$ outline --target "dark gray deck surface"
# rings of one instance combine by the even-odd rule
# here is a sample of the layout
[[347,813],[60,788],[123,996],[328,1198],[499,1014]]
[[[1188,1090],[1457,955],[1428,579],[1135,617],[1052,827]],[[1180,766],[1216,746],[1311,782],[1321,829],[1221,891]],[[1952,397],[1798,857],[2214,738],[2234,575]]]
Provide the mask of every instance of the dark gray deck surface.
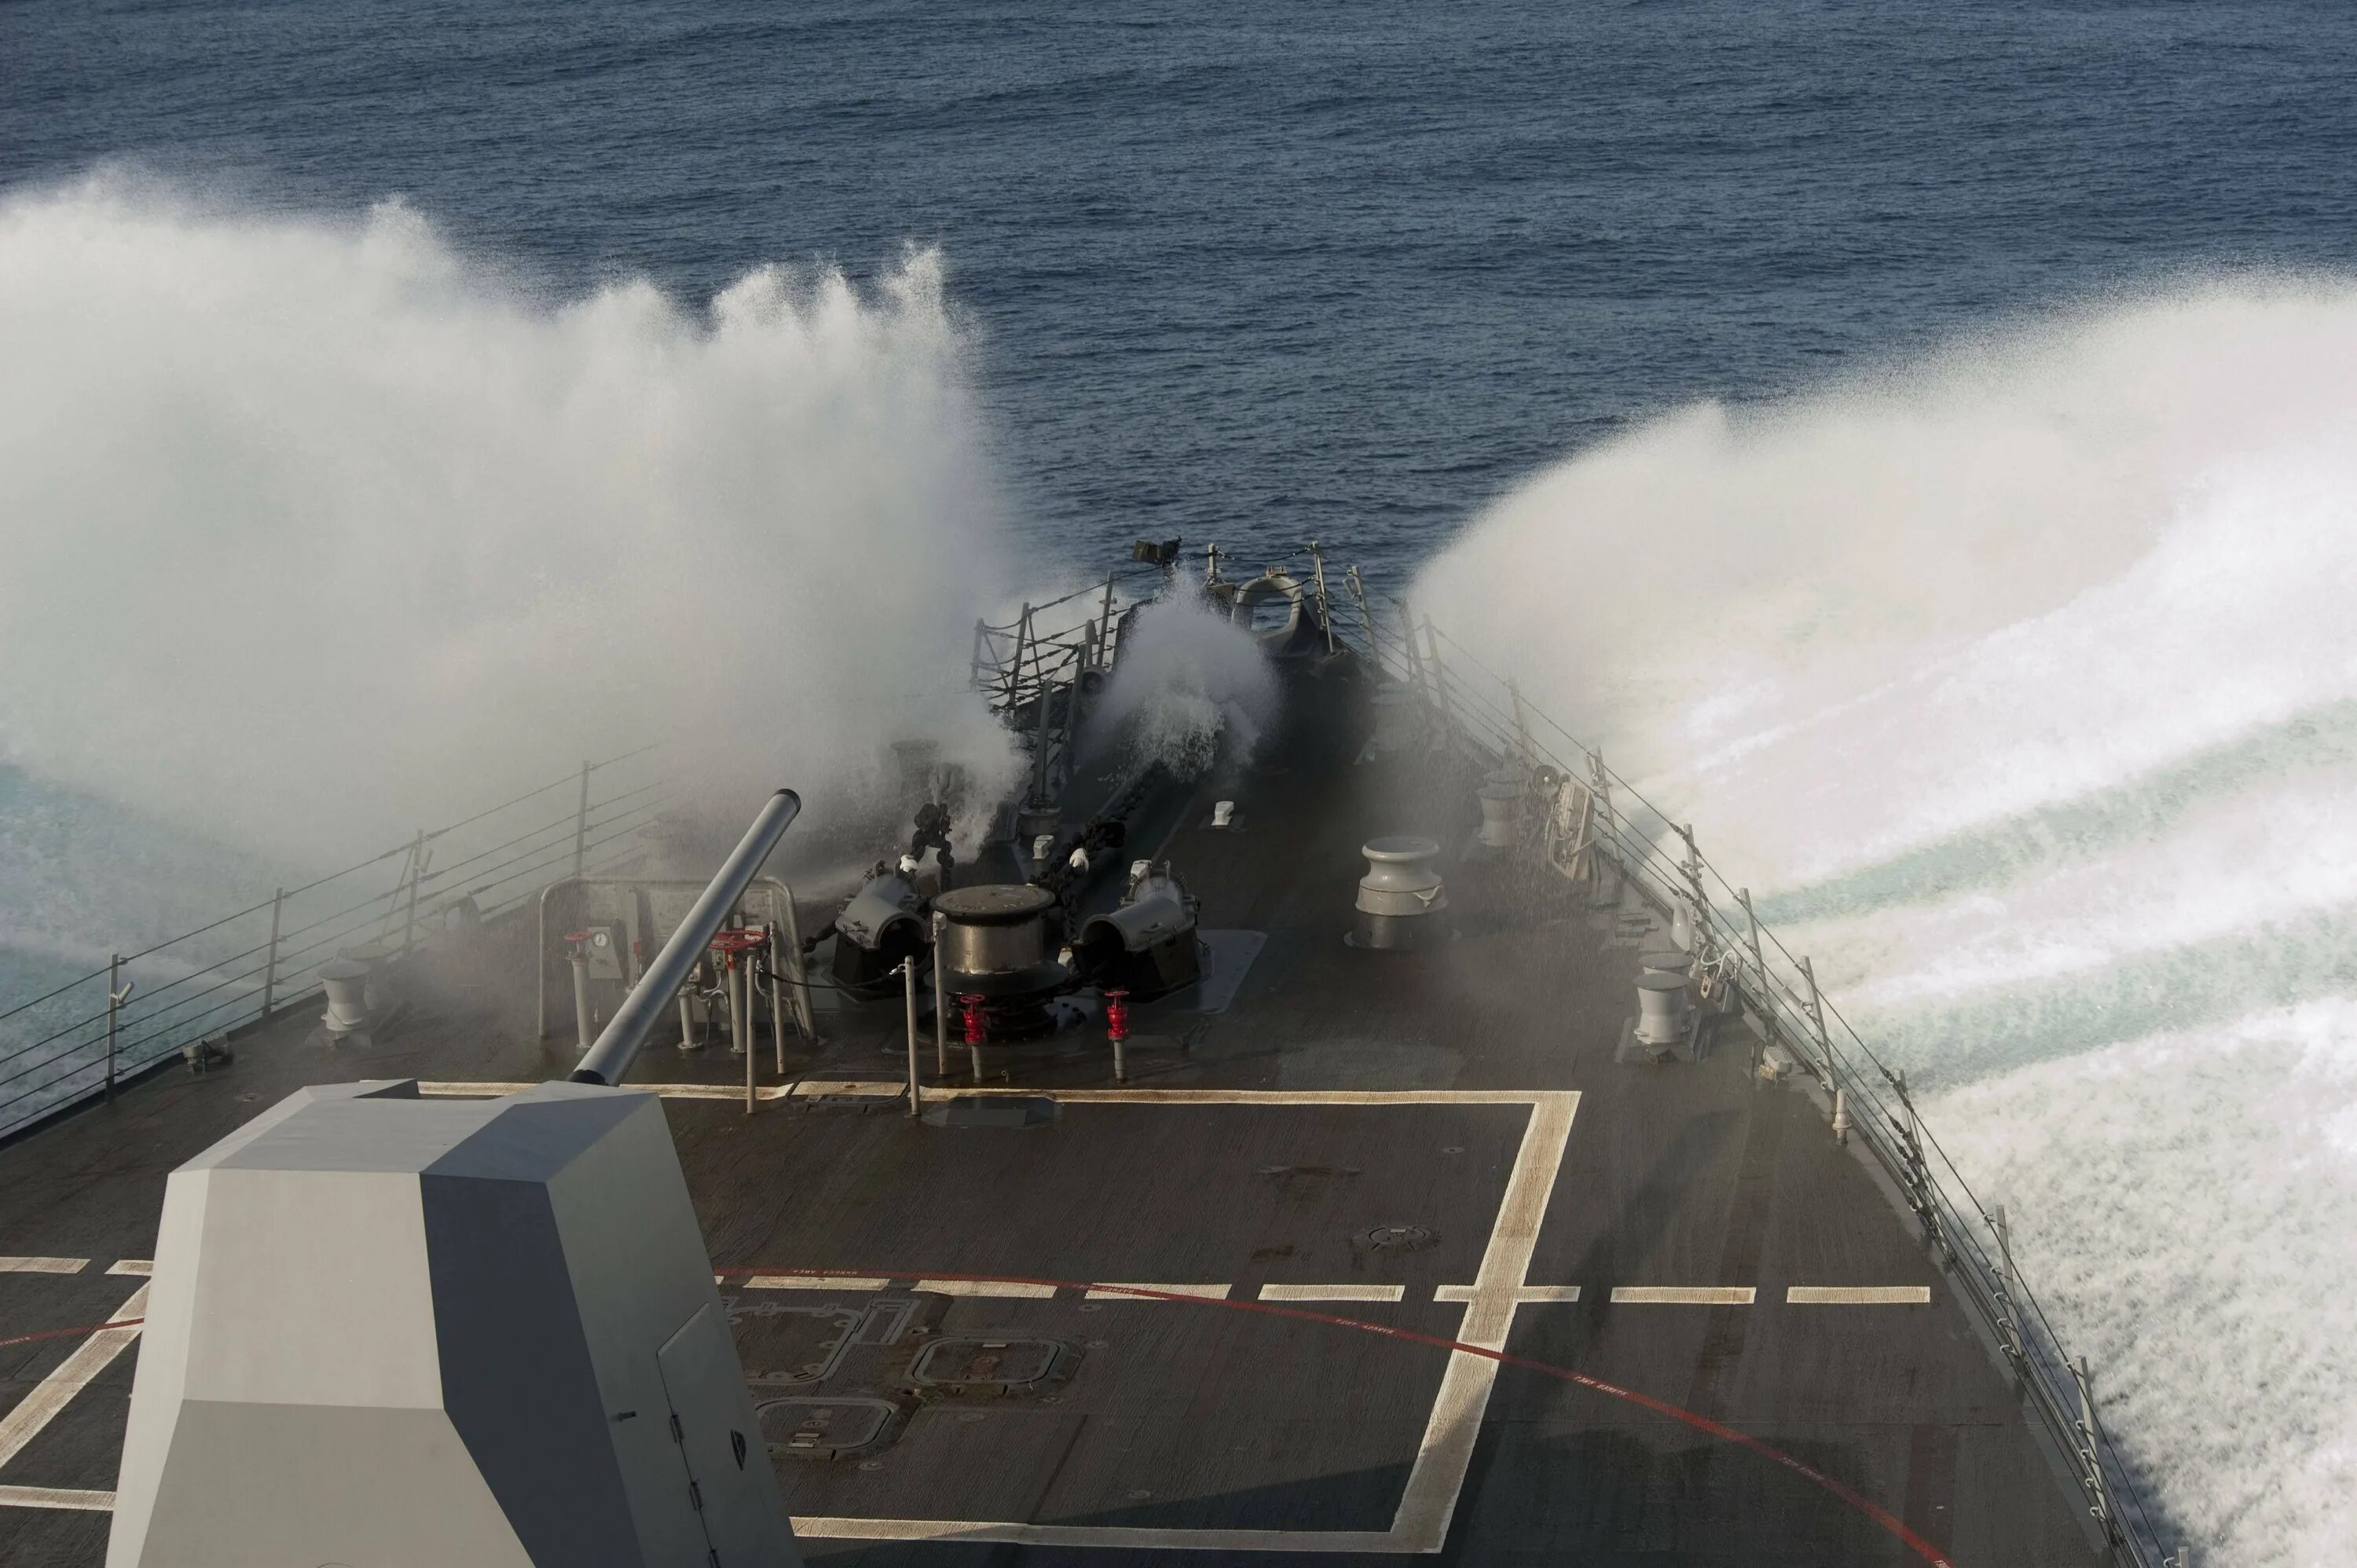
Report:
[[[1532,1285],[1578,1285],[1581,1299],[1520,1306],[1508,1348],[1750,1434],[1851,1487],[1967,1568],[2095,1562],[2072,1496],[1912,1229],[1801,1089],[1759,1079],[1737,1035],[1701,1065],[1615,1066],[1639,950],[1618,917],[1560,878],[1451,865],[1461,940],[1429,954],[1368,954],[1344,946],[1361,841],[1382,832],[1425,831],[1459,847],[1472,821],[1469,783],[1440,765],[1274,768],[1202,789],[1166,850],[1202,901],[1205,927],[1266,933],[1232,1008],[1212,1016],[1166,1004],[1136,1010],[1134,1088],[1283,1090],[1307,1098],[1278,1104],[1064,1102],[1043,1126],[917,1126],[888,1103],[666,1101],[716,1268],[822,1268],[889,1278],[881,1290],[728,1291],[774,1312],[904,1298],[919,1279],[947,1273],[1226,1285],[1244,1304],[1265,1283],[1400,1284],[1404,1300],[1308,1307],[1451,1337],[1467,1314],[1433,1292],[1474,1283],[1534,1110],[1447,1099],[1471,1090],[1580,1095],[1526,1276]],[[1446,1351],[1225,1305],[1086,1300],[1070,1289],[1043,1299],[952,1297],[940,1333],[1059,1340],[1080,1357],[1069,1380],[1024,1395],[926,1400],[894,1443],[859,1459],[779,1461],[797,1516],[1190,1530],[1383,1531],[1391,1527],[1449,1359]],[[368,1077],[508,1081],[561,1074],[571,1058],[533,1043],[521,928],[418,963],[421,997],[365,1059],[304,1047],[315,1005],[242,1040],[234,1068],[200,1079],[172,1073],[0,1150],[0,1252],[91,1259],[80,1275],[0,1274],[0,1335],[103,1320],[142,1282],[102,1273],[114,1260],[149,1257],[167,1171],[301,1083]],[[1889,1529],[1770,1458],[1654,1408],[1512,1366],[1495,1376],[1442,1555],[1475,1563],[1894,1563],[1921,1561]],[[136,1347],[70,1402],[0,1473],[0,1487],[111,1488]],[[1154,1548],[812,1537],[805,1554],[832,1563],[948,1564],[1164,1559]],[[892,1079],[901,1068],[898,1003],[823,1013],[823,1049],[791,1041],[791,1071],[804,1079]],[[88,1565],[103,1556],[104,1513],[0,1506],[0,1562]],[[1104,1088],[1110,1059],[1087,1028],[992,1060],[1007,1080],[1051,1089]],[[83,1342],[69,1337],[0,1351],[0,1406],[13,1407]],[[1787,1305],[1790,1285],[1929,1285],[1929,1305]],[[851,1355],[824,1393],[897,1388],[913,1342]],[[1613,1304],[1614,1286],[1756,1286],[1752,1305]],[[658,1038],[638,1079],[729,1081],[740,1069],[719,1051],[686,1058]],[[1432,1230],[1424,1250],[1376,1253],[1353,1237],[1390,1223]],[[1314,1103],[1317,1095],[1423,1091],[1430,1103]],[[1201,826],[1213,794],[1240,800],[1242,832]],[[1263,1565],[1291,1552],[1201,1552]]]

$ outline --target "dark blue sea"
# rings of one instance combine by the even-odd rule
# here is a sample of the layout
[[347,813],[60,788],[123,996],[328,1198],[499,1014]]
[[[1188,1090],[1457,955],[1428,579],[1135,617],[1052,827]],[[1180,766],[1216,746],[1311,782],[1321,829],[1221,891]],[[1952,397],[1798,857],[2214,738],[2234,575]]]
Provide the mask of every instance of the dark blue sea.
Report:
[[870,275],[912,242],[943,248],[954,301],[981,328],[979,379],[1008,481],[1046,538],[1351,536],[1374,559],[1417,560],[1504,486],[1650,412],[1698,397],[1759,399],[2007,317],[2190,266],[2341,264],[2357,244],[2357,12],[2338,4],[1923,4],[1265,5],[129,5],[15,3],[0,8],[0,183],[53,181],[114,159],[303,210],[350,210],[398,192],[457,238],[565,289],[637,273],[699,299],[759,261],[820,259]]

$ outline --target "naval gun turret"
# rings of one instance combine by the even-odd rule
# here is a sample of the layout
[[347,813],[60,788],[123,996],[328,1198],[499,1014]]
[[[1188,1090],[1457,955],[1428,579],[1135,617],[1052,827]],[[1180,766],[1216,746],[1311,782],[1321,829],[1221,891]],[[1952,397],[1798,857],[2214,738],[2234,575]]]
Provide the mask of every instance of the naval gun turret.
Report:
[[614,1088],[796,811],[800,800],[779,790],[566,1081],[485,1100],[422,1099],[414,1081],[302,1089],[169,1176],[106,1560],[113,1568],[241,1568],[263,1563],[509,1565],[799,1563],[791,1532],[666,1120],[654,1095]]

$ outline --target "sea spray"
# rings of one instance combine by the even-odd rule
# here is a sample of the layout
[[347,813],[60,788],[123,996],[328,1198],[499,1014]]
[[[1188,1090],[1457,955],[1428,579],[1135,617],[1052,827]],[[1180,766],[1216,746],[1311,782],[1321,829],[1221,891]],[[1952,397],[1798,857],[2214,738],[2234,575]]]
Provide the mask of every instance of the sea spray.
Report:
[[1133,751],[1139,760],[1157,762],[1179,778],[1199,778],[1214,765],[1223,736],[1232,758],[1248,763],[1276,717],[1279,697],[1275,674],[1250,633],[1232,623],[1226,608],[1183,590],[1142,607],[1124,634],[1118,664],[1099,714],[1100,728]]
[[700,307],[635,279],[555,299],[455,250],[428,220],[396,202],[348,220],[255,214],[112,175],[0,202],[0,754],[30,773],[281,857],[337,864],[593,758],[661,738],[677,741],[680,780],[726,805],[784,781],[813,793],[872,768],[889,740],[922,733],[985,778],[1006,770],[1007,745],[962,681],[973,616],[1009,578],[1005,527],[966,390],[965,344],[946,306],[939,256],[912,252],[865,295],[834,272],[759,267]]
[[2357,286],[2331,279],[2233,278],[2116,303],[1962,344],[1937,358],[1761,410],[1691,409],[1543,474],[1499,504],[1422,575],[1413,599],[1683,818],[1795,950],[1813,953],[1836,1006],[1922,1086],[1930,1118],[1985,1199],[2011,1205],[2026,1273],[2072,1348],[2091,1358],[2113,1426],[2202,1560],[2260,1565],[2346,1561],[2357,1522],[2357,1363],[2346,1353],[2357,1247],[2331,1219],[2357,1197]]

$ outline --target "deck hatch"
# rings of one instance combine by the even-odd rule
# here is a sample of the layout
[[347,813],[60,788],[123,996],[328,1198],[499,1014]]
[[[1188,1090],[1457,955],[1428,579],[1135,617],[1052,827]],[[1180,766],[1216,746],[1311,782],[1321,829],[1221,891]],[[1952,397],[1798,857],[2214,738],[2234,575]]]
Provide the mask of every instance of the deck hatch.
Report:
[[775,1456],[831,1459],[856,1455],[884,1445],[896,1433],[900,1410],[886,1399],[857,1396],[830,1399],[805,1396],[768,1401],[758,1407],[760,1435],[770,1454]]
[[1078,1353],[1060,1342],[1041,1339],[949,1337],[933,1340],[918,1355],[910,1369],[910,1379],[918,1387],[963,1393],[1005,1393],[1032,1390],[1052,1379],[1067,1375]]

